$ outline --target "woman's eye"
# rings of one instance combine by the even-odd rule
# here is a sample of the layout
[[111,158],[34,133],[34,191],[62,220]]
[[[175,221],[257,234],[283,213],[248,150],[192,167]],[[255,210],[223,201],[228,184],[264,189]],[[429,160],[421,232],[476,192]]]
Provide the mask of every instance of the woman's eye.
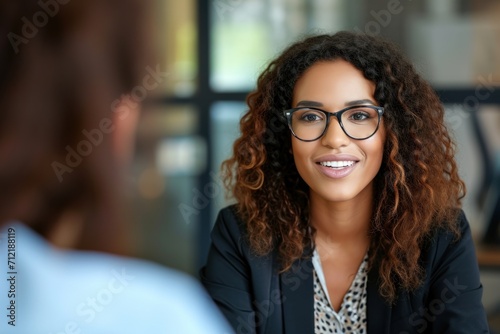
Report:
[[357,113],[353,113],[350,117],[353,121],[360,121],[368,119],[370,116],[367,114],[363,112],[355,112]]
[[301,119],[304,121],[308,122],[312,122],[319,121],[322,119],[319,114],[308,113],[310,114],[306,114],[302,115]]

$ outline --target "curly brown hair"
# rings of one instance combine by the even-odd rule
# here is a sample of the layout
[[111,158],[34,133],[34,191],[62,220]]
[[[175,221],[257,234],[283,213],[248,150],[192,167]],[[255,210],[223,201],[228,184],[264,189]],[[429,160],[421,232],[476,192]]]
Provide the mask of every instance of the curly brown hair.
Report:
[[309,224],[309,188],[299,175],[291,154],[291,135],[282,116],[282,111],[291,107],[294,86],[301,75],[316,62],[342,59],[352,64],[376,85],[374,97],[385,110],[383,123],[387,133],[382,166],[375,179],[374,209],[371,226],[370,266],[376,261],[381,279],[380,294],[390,302],[394,301],[398,287],[411,291],[419,286],[424,274],[419,261],[423,243],[438,227],[449,230],[459,237],[456,220],[466,187],[459,177],[454,157],[454,145],[444,123],[444,109],[438,97],[431,87],[416,71],[395,45],[380,38],[348,32],[340,32],[335,34],[309,37],[290,46],[264,70],[258,79],[256,90],[247,97],[248,111],[240,121],[241,135],[234,145],[233,156],[222,165],[226,185],[237,201],[238,214],[246,223],[250,245],[257,255],[266,255],[274,249],[278,249],[283,271],[289,269],[294,261],[305,256],[305,250],[313,240],[315,231]]

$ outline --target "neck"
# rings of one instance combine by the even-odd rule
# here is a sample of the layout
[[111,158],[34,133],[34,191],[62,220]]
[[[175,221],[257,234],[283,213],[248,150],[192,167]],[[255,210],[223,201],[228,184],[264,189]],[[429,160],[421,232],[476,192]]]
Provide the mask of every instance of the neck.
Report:
[[373,192],[369,191],[351,200],[342,202],[329,202],[311,192],[310,201],[310,220],[312,225],[316,230],[316,240],[324,244],[353,247],[359,247],[362,245],[368,248],[369,242],[369,230],[373,207]]

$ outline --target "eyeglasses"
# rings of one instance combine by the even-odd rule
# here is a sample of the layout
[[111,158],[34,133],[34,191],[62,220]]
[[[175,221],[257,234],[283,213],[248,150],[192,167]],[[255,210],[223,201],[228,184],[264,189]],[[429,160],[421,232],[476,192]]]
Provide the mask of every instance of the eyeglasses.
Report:
[[352,139],[361,140],[366,139],[374,135],[379,127],[381,117],[384,112],[383,107],[368,105],[354,105],[333,113],[314,107],[302,107],[285,110],[283,113],[287,119],[289,128],[294,136],[302,141],[309,142],[317,140],[324,135],[328,127],[331,116],[335,116],[345,134]]

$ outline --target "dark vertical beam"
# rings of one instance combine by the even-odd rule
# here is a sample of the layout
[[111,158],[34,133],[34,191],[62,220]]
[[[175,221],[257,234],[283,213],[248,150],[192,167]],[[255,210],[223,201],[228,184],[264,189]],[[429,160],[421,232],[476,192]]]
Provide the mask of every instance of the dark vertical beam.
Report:
[[[197,0],[197,23],[198,78],[197,105],[199,112],[199,134],[206,141],[207,153],[206,168],[199,177],[198,182],[198,188],[201,192],[210,181],[209,174],[212,158],[212,153],[210,129],[210,118],[209,114],[213,96],[212,98],[210,83],[210,47],[211,33],[210,17],[212,1],[208,0]],[[210,220],[212,207],[211,202],[202,208],[198,217],[197,228],[197,268],[200,268],[205,262],[209,245],[209,236],[211,224]]]
[[[500,87],[488,87],[492,92],[487,98],[479,100],[477,96],[477,90],[479,86],[475,88],[451,89],[434,89],[444,104],[456,104],[468,110],[470,116],[468,120],[474,135],[475,143],[478,147],[481,158],[482,165],[481,166],[482,170],[481,177],[476,203],[482,211],[487,199],[488,192],[496,176],[494,157],[490,153],[491,148],[485,135],[483,127],[480,122],[480,118],[479,114],[481,105],[492,104],[500,105]],[[470,110],[472,106],[466,103],[477,101],[477,106],[474,106],[474,110]]]

